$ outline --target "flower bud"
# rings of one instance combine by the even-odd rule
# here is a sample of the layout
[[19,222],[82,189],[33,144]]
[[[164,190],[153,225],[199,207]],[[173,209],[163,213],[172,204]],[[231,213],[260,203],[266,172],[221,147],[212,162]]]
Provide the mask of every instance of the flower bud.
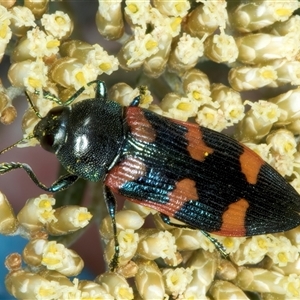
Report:
[[20,40],[16,47],[15,47],[11,57],[14,62],[21,62],[25,60],[30,60],[43,59],[45,64],[49,64],[56,60],[56,56],[59,50],[60,41],[52,36],[53,35],[48,35],[37,27],[27,31],[26,37]]
[[39,239],[36,239],[30,240],[24,248],[22,253],[23,259],[25,263],[31,266],[39,266],[42,264],[43,254],[43,250],[47,244],[47,240],[37,238]]
[[[182,83],[184,91],[187,94],[193,91],[193,88],[189,87],[195,83],[197,83],[197,85],[202,87],[208,90],[210,89],[210,83],[208,78],[207,75],[198,69],[196,68],[194,68],[189,70],[183,75],[182,79]],[[199,97],[195,96],[193,97],[196,99]]]
[[267,86],[274,87],[278,87],[287,84],[295,85],[299,85],[300,83],[300,62],[298,61],[290,61],[286,59],[277,59],[279,60],[274,60],[268,63],[268,66],[273,68],[272,69],[276,72],[277,78],[275,78],[273,82],[272,82]]
[[280,126],[284,126],[294,121],[299,120],[300,114],[300,101],[298,101],[298,100],[300,96],[300,88],[295,88],[297,89],[292,89],[285,93],[279,95],[275,97],[268,99],[268,101],[272,103],[277,105],[280,110],[280,114],[277,122],[276,121],[276,125]]
[[4,235],[12,234],[17,230],[18,226],[18,222],[15,215],[12,207],[6,197],[1,191],[0,194],[0,233]]
[[59,286],[57,282],[53,281],[53,282],[49,281],[41,276],[37,274],[32,273],[21,270],[14,272],[7,275],[5,281],[5,285],[10,294],[12,294],[15,298],[20,299],[41,299],[45,297],[45,295],[50,299],[59,299],[60,294],[59,293]]
[[233,36],[225,34],[224,29],[221,28],[221,33],[219,34],[210,35],[205,41],[204,44],[204,53],[208,58],[217,63],[221,63],[226,62],[230,63],[235,62],[238,56],[238,49],[234,39]]
[[191,12],[187,17],[186,23],[184,29],[188,33],[199,38],[201,38],[206,35],[210,35],[214,33],[219,26],[225,28],[226,21],[228,17],[226,8],[227,4],[226,1],[220,0],[222,1],[206,1],[199,5],[194,9]]
[[138,267],[136,263],[131,260],[124,265],[118,265],[118,274],[126,278],[131,278],[136,276],[138,269]]
[[83,228],[88,225],[90,220],[91,220],[92,216],[90,212],[88,212],[87,208],[74,205],[67,205],[59,208],[55,210],[54,215],[57,221],[49,223],[47,223],[47,232],[52,235],[61,235],[70,233]]
[[[136,233],[131,229],[125,229],[127,230],[122,230],[119,232],[117,237],[119,245],[119,251],[118,264],[119,266],[123,266],[127,264],[132,258],[136,253],[138,245],[139,239],[139,235]],[[114,239],[111,239],[109,243],[106,245],[105,254],[105,258],[108,263],[111,262],[115,254],[115,248]]]
[[262,261],[264,257],[267,253],[270,247],[271,243],[271,242],[270,238],[266,235],[260,235],[258,236],[254,236],[248,239],[242,243],[238,249],[230,255],[232,261],[238,265],[251,264],[256,264],[261,261]]
[[285,236],[289,239],[292,244],[296,246],[300,245],[300,226],[297,226],[297,227],[291,230],[284,232],[284,236]]
[[284,295],[280,295],[276,293],[263,293],[261,297],[262,297],[261,300],[286,300],[286,296]]
[[245,64],[266,64],[269,60],[284,58],[291,59],[297,54],[298,48],[295,44],[295,34],[288,34],[284,36],[275,36],[270,34],[260,33],[253,34],[249,34],[235,39],[238,47],[239,53],[238,60]]
[[28,91],[33,92],[36,90],[41,90],[44,86],[45,88],[48,78],[47,76],[48,70],[47,66],[40,60],[36,61],[27,60],[15,63],[11,65],[8,71],[8,77],[12,85],[19,87],[25,87]]
[[[221,109],[214,107],[213,107],[209,104],[210,105],[205,105],[201,107],[197,114],[196,121],[199,125],[212,129],[219,132],[226,128],[227,124],[224,113]],[[211,102],[214,103],[216,102]]]
[[225,247],[226,251],[228,254],[235,253],[241,246],[246,240],[246,238],[244,237],[227,237],[214,235],[212,234],[211,236],[216,239]]
[[278,119],[281,112],[278,108],[278,106],[272,103],[263,100],[259,100],[258,102],[253,103],[249,101],[245,101],[245,104],[250,104],[251,108],[245,115],[244,119],[239,123],[237,135],[237,139],[243,142],[250,142],[248,141],[257,142],[263,138],[269,133],[273,125]]
[[124,207],[122,208],[129,210],[135,211],[136,212],[143,218],[147,217],[150,213],[155,214],[157,211],[154,210],[145,206],[141,205],[131,201],[127,200],[125,200]]
[[230,282],[226,281],[216,280],[216,282],[215,280],[210,288],[209,293],[215,300],[232,299],[246,300],[250,299],[247,296],[241,289]]
[[187,286],[185,292],[184,291],[185,298],[190,297],[195,297],[195,299],[206,299],[205,296],[207,292],[209,287],[213,281],[215,277],[216,272],[218,265],[218,256],[216,252],[212,253],[200,249],[193,252],[191,256],[186,263],[186,267],[190,267],[193,271],[192,274],[192,278],[191,282]]
[[234,281],[235,284],[244,290],[257,292],[262,293],[274,293],[286,295],[287,297],[292,298],[299,297],[300,279],[294,274],[288,276],[284,276],[279,273],[257,268],[242,268],[238,273],[237,277]]
[[159,51],[147,58],[146,59],[143,66],[143,69],[146,75],[153,78],[156,78],[163,74],[166,68],[168,61],[169,55],[171,50],[172,34],[168,34],[164,33],[166,34],[162,34],[159,44]]
[[[132,230],[136,230],[142,227],[144,223],[144,219],[136,212],[129,210],[124,210],[117,212],[117,213],[115,217],[118,232],[122,230],[126,230],[128,229]],[[112,225],[112,221],[110,216],[106,216],[101,223],[100,228],[99,228],[101,236],[106,239],[109,239],[113,237]]]
[[248,32],[257,31],[267,26],[273,25],[277,21],[283,21],[287,20],[298,7],[297,3],[294,1],[290,1],[283,4],[282,2],[276,2],[262,1],[260,2],[249,2],[238,5],[235,9],[230,15],[230,22],[233,26],[233,27],[242,32]]
[[83,280],[79,282],[78,287],[82,294],[82,299],[97,299],[114,300],[114,298],[112,295],[108,294],[106,290],[100,285],[92,281]]
[[159,51],[159,38],[161,37],[155,35],[156,32],[146,33],[146,30],[139,27],[134,28],[134,36],[130,39],[124,44],[119,52],[117,57],[119,61],[121,67],[126,70],[134,70],[140,67],[144,63],[145,59],[151,56]]
[[97,76],[97,74],[92,66],[83,64],[78,60],[74,58],[66,57],[59,59],[53,64],[51,69],[49,73],[53,81],[57,83],[66,88],[73,87],[76,89],[78,89],[85,85],[89,82],[95,80]]
[[290,240],[283,236],[279,236],[277,237],[273,235],[269,235],[271,236],[272,243],[268,250],[268,251],[267,255],[272,259],[273,263],[279,266],[279,267],[283,267],[287,266],[288,263],[292,263],[296,261],[299,257],[298,249],[297,247],[292,245],[290,241]]
[[187,121],[188,118],[196,115],[197,110],[198,106],[197,102],[185,97],[181,97],[181,96],[175,93],[169,93],[165,95],[160,104],[160,106],[164,112],[166,112],[171,118],[183,121]]
[[195,250],[201,248],[205,249],[206,250],[210,249],[212,251],[214,250],[214,246],[199,230],[195,230],[182,228],[177,228],[172,230],[172,233],[176,240],[176,244],[178,248],[178,251],[188,251]]
[[99,6],[96,15],[96,22],[97,28],[100,34],[109,40],[115,40],[121,38],[124,32],[124,25],[123,18],[121,10],[121,0],[114,1],[113,5],[110,1],[99,1]]
[[22,259],[20,254],[18,253],[10,253],[5,259],[5,266],[9,271],[10,272],[14,272],[20,270],[22,266]]
[[221,260],[217,269],[216,273],[216,277],[222,280],[230,281],[234,279],[237,275],[237,269],[235,265],[230,261],[226,259],[221,259]]
[[66,286],[73,287],[73,284],[70,279],[66,276],[54,270],[43,269],[37,273],[40,275],[44,278],[50,281],[54,281],[58,283],[61,286]]
[[274,131],[266,137],[266,143],[270,146],[271,150],[272,151],[282,156],[289,156],[294,157],[292,156],[296,153],[297,149],[296,150],[297,144],[294,135],[289,131],[285,129],[281,129]]
[[178,268],[180,267],[173,269],[166,268],[162,270],[163,277],[166,289],[166,294],[174,296],[172,297],[177,297],[185,291],[187,286],[192,280],[193,279],[192,274],[192,268]]
[[0,5],[1,25],[1,31],[0,50],[0,62],[1,62],[5,52],[5,50],[12,36],[12,31],[10,27],[12,15],[11,14],[5,7],[5,6]]
[[89,65],[90,68],[94,68],[94,72],[95,72],[99,75],[105,73],[109,75],[113,72],[117,70],[119,64],[116,58],[112,55],[108,55],[108,53],[98,44],[91,45],[85,42],[77,40],[71,40],[66,42],[62,44],[61,52],[63,56],[67,56],[73,58],[75,58],[84,65],[85,64]]
[[49,222],[56,221],[52,207],[55,203],[55,199],[45,194],[43,194],[36,198],[32,198],[28,200],[24,206],[20,211],[17,216],[17,218],[22,227],[23,227],[28,231],[32,232],[39,231],[44,228],[45,224]]
[[149,108],[149,107],[153,100],[153,98],[149,90],[143,86],[134,89],[127,84],[122,82],[121,82],[111,86],[113,87],[109,90],[108,97],[108,98],[113,100],[117,102],[123,106],[130,106],[135,97],[140,96],[140,102],[139,106],[143,108]]
[[128,299],[128,300],[133,299],[133,291],[131,287],[129,285],[125,278],[118,274],[109,272],[110,273],[105,273],[101,275],[96,278],[95,282],[100,284],[105,288],[107,292],[111,295],[117,300]]
[[285,275],[295,274],[298,276],[300,276],[300,257],[298,257],[296,261],[290,262],[288,262],[285,266],[281,266],[279,267],[275,265],[272,266],[272,271],[279,272]]
[[166,258],[171,259],[176,257],[177,248],[175,244],[175,239],[170,232],[166,231],[161,231],[156,233],[145,236],[139,243],[137,253],[143,258],[147,259],[152,260],[156,259],[160,257],[164,259]]
[[36,19],[40,19],[44,13],[48,10],[49,0],[38,0],[40,1],[32,0],[24,0],[24,6],[30,9],[34,15]]
[[[295,14],[285,21],[280,22],[276,22],[271,26],[264,28],[264,32],[279,36],[283,36],[287,34],[292,33],[297,34],[298,31],[299,33],[300,19],[299,15]],[[296,4],[298,2],[296,1],[292,1],[288,3],[292,3]],[[283,8],[283,13],[285,13],[284,9]]]
[[10,8],[15,4],[16,0],[0,0],[0,5],[6,8]]
[[150,0],[139,1],[131,0],[127,0],[124,12],[125,19],[127,22],[131,27],[135,27],[135,25],[140,25],[141,27],[145,27],[146,25],[145,23],[150,20],[150,8],[151,10]]
[[22,119],[22,130],[24,134],[32,134],[35,126],[40,120],[36,115],[32,108],[28,108],[25,112]]
[[168,63],[168,69],[172,72],[177,73],[181,75],[188,70],[192,68],[197,64],[199,57],[202,57],[204,52],[204,47],[203,43],[206,36],[200,40],[199,38],[190,36],[189,34],[184,33],[179,39],[175,47],[171,51]]
[[172,16],[179,16],[183,18],[184,17],[187,15],[189,8],[190,10],[190,5],[189,1],[185,0],[176,2],[171,1],[155,0],[153,2],[154,7],[156,7],[163,15]]
[[244,112],[245,108],[242,102],[241,94],[234,90],[222,84],[212,84],[211,89],[211,97],[213,102],[218,103],[220,108],[224,114],[224,116],[227,121],[228,126],[239,122],[244,116]]
[[20,37],[25,35],[28,30],[32,27],[36,27],[34,16],[30,9],[24,6],[14,6],[11,10],[12,15],[10,28],[12,29],[13,34]]
[[[76,276],[81,273],[82,270],[84,266],[84,262],[83,261],[80,257],[74,250],[68,249],[67,248],[63,249],[62,257],[57,259],[61,259],[61,262],[57,264],[56,259],[56,253],[53,257],[52,253],[53,249],[52,247],[54,244],[51,245],[49,244],[47,249],[45,249],[45,253],[43,256],[43,265],[46,265],[48,269],[53,268],[54,268],[60,273],[66,276]],[[48,256],[48,252],[49,250],[49,254]],[[54,262],[53,260],[54,257]]]
[[2,110],[0,116],[1,114],[0,120],[2,124],[7,125],[11,124],[16,118],[17,116],[17,112],[15,107],[11,105],[10,105],[6,107],[6,108]]
[[45,30],[47,34],[51,35],[56,38],[60,40],[63,39],[67,39],[72,33],[74,24],[73,23],[73,22],[67,14],[61,11],[56,10],[53,14],[43,14],[43,16],[41,20],[41,23]]
[[241,66],[243,67],[232,68],[229,73],[228,77],[230,85],[237,91],[242,91],[253,90],[269,85],[277,79],[277,73],[272,66],[256,67]]
[[154,261],[144,261],[140,260],[138,263],[138,271],[135,277],[135,283],[138,291],[142,298],[146,300],[150,300],[154,299],[161,300],[165,299],[165,289],[161,272]]

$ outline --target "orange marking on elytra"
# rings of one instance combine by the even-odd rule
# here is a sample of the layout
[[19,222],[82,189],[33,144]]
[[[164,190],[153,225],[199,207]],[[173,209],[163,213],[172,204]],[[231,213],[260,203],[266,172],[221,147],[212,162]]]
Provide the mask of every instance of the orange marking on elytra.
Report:
[[116,165],[109,171],[105,179],[105,185],[111,188],[111,190],[117,193],[119,188],[124,184],[130,181],[133,181],[141,177],[145,176],[147,167],[146,166],[142,161],[136,158],[132,157],[127,158]]
[[168,193],[169,201],[166,203],[161,203],[149,201],[146,199],[142,200],[130,199],[132,201],[137,203],[154,209],[169,216],[173,216],[177,211],[181,209],[185,202],[194,201],[198,201],[198,195],[196,186],[195,181],[190,179],[186,178],[177,182],[175,186],[174,190]]
[[183,126],[188,130],[185,135],[185,139],[186,138],[188,142],[187,149],[191,157],[196,160],[200,161],[204,161],[206,157],[214,152],[213,148],[207,146],[203,140],[201,129],[198,125],[194,124],[188,124],[184,122],[176,120],[172,120],[175,122]]
[[261,167],[265,163],[263,159],[258,155],[247,147],[243,146],[244,150],[244,152],[240,155],[239,159],[242,173],[244,174],[249,184],[256,184],[258,175]]
[[168,194],[169,198],[169,203],[178,203],[182,204],[180,206],[186,202],[192,200],[198,200],[198,195],[196,187],[195,181],[194,181],[190,179],[186,178],[181,180],[176,183],[176,187],[173,191]]
[[247,209],[249,208],[249,204],[247,200],[243,198],[242,198],[237,201],[233,203],[231,203],[223,214],[222,217],[222,225],[219,231],[213,232],[214,233],[219,235],[230,236],[245,236],[246,234],[245,222]]
[[141,108],[137,107],[129,107],[126,111],[126,120],[129,127],[131,133],[136,139],[141,141],[143,142],[150,143],[154,142],[156,138],[156,134],[155,130],[145,116]]

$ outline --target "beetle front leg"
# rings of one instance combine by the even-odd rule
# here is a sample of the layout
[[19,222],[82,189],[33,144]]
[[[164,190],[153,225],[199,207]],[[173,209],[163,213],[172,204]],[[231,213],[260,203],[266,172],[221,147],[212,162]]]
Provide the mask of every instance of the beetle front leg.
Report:
[[[95,91],[95,98],[98,99],[106,99],[107,97],[107,91],[106,86],[104,82],[100,80],[95,80],[88,83],[87,82],[87,86],[89,86],[93,84],[96,84]],[[83,86],[72,95],[63,105],[64,106],[66,106],[71,105],[78,96],[83,93],[83,92],[86,88],[87,87]]]
[[146,95],[147,87],[145,86],[140,86],[139,88],[140,94],[133,99],[129,106],[132,107],[138,107],[140,105],[141,101],[141,97]]
[[117,229],[115,216],[116,210],[116,201],[114,196],[110,190],[107,186],[104,186],[104,197],[106,204],[108,212],[111,218],[113,229],[114,240],[115,246],[115,252],[113,257],[109,265],[110,270],[114,270],[117,268],[118,264],[119,253],[120,249],[119,248],[119,244],[117,236]]
[[77,181],[78,177],[78,176],[69,173],[64,175],[60,176],[58,180],[53,183],[50,187],[46,187],[43,183],[40,182],[30,166],[24,163],[17,163],[11,162],[13,163],[1,163],[0,166],[0,175],[4,174],[15,169],[24,169],[29,176],[36,185],[45,191],[53,193],[61,191],[68,188],[70,186]]

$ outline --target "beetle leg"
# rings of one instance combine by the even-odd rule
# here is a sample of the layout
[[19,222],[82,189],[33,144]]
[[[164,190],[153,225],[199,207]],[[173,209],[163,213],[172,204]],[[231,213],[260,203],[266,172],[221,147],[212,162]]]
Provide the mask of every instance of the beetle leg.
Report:
[[73,174],[68,173],[59,177],[47,190],[53,193],[58,192],[64,190],[68,188],[77,181],[79,177],[78,176]]
[[93,81],[87,84],[89,85],[93,83],[96,83],[95,92],[96,90],[95,98],[97,99],[101,98],[102,99],[107,99],[108,95],[107,97],[107,91],[106,86],[104,82],[99,80],[94,80],[96,81]]
[[[222,244],[216,239],[211,236],[208,232],[201,230],[200,231],[201,233],[213,243],[216,248],[221,254],[224,258],[228,258],[228,254],[223,244]],[[182,225],[171,222],[169,217],[167,215],[161,214],[159,215],[165,224],[180,228],[185,228],[194,229],[194,230],[196,229],[187,225]]]
[[[95,98],[98,99],[107,99],[107,91],[106,86],[104,82],[99,80],[95,80],[88,83],[87,82],[87,86],[89,86],[93,84],[96,84],[95,91]],[[72,95],[67,101],[63,103],[63,106],[66,106],[71,105],[78,96],[83,93],[83,92],[86,88],[87,87],[83,86]]]
[[0,166],[0,175],[4,174],[12,170],[22,168],[20,169],[24,169],[29,176],[36,185],[42,189],[48,192],[54,193],[55,192],[61,191],[67,188],[75,182],[78,178],[78,176],[71,174],[69,174],[63,175],[49,187],[47,187],[42,183],[40,182],[35,174],[29,165],[20,163],[16,163],[12,162],[13,163],[1,163]]
[[139,106],[139,105],[141,101],[141,95],[145,95],[146,91],[147,91],[147,87],[145,86],[140,86],[139,88],[140,94],[133,99],[129,106],[131,107],[135,107]]
[[129,106],[131,107],[135,107],[139,106],[140,102],[140,97],[141,99],[140,95],[139,95],[135,97],[132,101]]
[[221,254],[223,257],[224,258],[228,259],[229,258],[229,254],[228,254],[226,249],[222,243],[221,243],[216,239],[211,236],[208,232],[201,230],[200,230],[202,234],[212,242],[216,248]]
[[55,95],[47,91],[44,91],[43,89],[43,98],[47,99],[48,100],[52,101],[60,105],[60,106],[64,106],[64,103]]
[[118,265],[119,251],[119,243],[117,237],[117,229],[115,216],[116,210],[116,201],[114,196],[110,190],[107,186],[104,186],[104,197],[106,204],[108,212],[111,218],[113,229],[115,248],[115,252],[113,257],[109,265],[110,270],[114,270],[116,269]]

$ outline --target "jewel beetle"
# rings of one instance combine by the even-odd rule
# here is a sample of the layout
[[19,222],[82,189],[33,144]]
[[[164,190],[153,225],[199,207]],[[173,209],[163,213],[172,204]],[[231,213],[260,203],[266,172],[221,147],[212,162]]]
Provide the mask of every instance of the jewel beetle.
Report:
[[[62,105],[53,108],[39,122],[34,128],[33,135],[44,149],[54,153],[68,173],[62,176],[48,188],[42,184],[33,172],[29,165],[18,163],[1,163],[0,174],[22,167],[37,186],[48,192],[58,192],[67,188],[79,178],[91,181],[104,181],[104,195],[116,234],[114,193],[121,195],[136,203],[152,208],[160,212],[164,222],[171,224],[169,216],[185,223],[185,227],[199,229],[207,236],[211,233],[226,236],[249,236],[286,231],[300,225],[300,196],[296,191],[282,176],[250,149],[224,134],[191,123],[170,119],[139,107],[140,95],[134,99],[129,107],[123,107],[117,103],[108,99],[105,83],[97,80],[87,85],[95,84],[95,98],[71,104],[85,89],[80,89],[64,104],[56,97],[46,92],[45,97]],[[117,265],[118,253],[118,245],[115,233],[116,254],[111,264],[112,269]]]

